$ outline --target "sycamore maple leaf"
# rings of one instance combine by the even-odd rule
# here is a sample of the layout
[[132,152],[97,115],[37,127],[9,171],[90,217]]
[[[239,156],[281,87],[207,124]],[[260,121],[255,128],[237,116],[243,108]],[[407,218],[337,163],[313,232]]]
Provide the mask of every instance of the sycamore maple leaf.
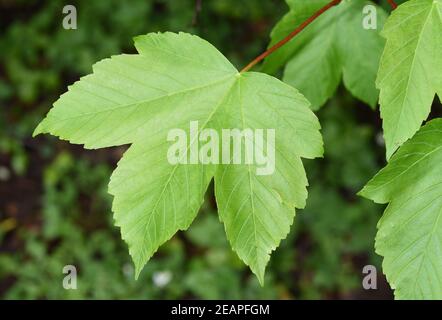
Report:
[[419,129],[422,123],[428,116],[436,93],[442,98],[442,0],[413,0],[400,5],[388,19],[382,34],[387,39],[386,46],[381,61],[377,81],[377,85],[380,91],[381,116],[383,120],[383,126],[388,158],[408,139],[412,137]]
[[[187,229],[197,214],[210,181],[214,178],[217,205],[231,246],[263,283],[265,268],[271,253],[287,235],[294,218],[296,208],[305,207],[307,179],[300,157],[313,158],[323,155],[319,121],[309,108],[309,102],[295,89],[268,75],[252,72],[241,73],[214,47],[199,37],[187,34],[161,33],[137,37],[134,42],[139,54],[113,56],[94,65],[92,74],[75,83],[55,104],[47,116],[37,127],[34,134],[49,133],[91,149],[131,144],[112,175],[109,190],[114,197],[113,207],[115,222],[121,229],[122,238],[127,242],[138,275],[145,264],[161,245],[169,239],[179,230]],[[256,175],[256,164],[170,164],[167,159],[169,143],[166,138],[171,129],[182,129],[188,134],[190,121],[198,121],[200,130],[210,128],[220,133],[222,129],[230,128],[275,129],[276,171],[271,175]],[[194,139],[188,144],[190,149],[198,142]]]
[[383,269],[392,288],[396,289],[395,296],[400,299],[442,299],[442,176],[441,172],[442,156],[442,119],[436,119],[421,128],[413,138],[405,143],[391,159],[387,166],[378,173],[364,188],[359,194],[380,203],[390,203],[378,225],[378,232],[376,238],[376,252],[384,256]]

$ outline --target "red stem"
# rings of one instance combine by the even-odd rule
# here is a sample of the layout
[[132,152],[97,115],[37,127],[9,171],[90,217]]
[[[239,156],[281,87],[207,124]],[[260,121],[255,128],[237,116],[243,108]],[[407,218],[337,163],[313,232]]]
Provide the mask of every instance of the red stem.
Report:
[[397,8],[398,5],[396,4],[394,0],[387,0],[389,4],[390,4],[393,9],[393,10]]
[[293,31],[286,37],[280,41],[263,53],[257,57],[245,67],[241,71],[241,73],[249,70],[258,63],[287,43],[321,15],[331,8],[339,4],[343,0],[333,0],[315,13],[309,18],[305,21]]

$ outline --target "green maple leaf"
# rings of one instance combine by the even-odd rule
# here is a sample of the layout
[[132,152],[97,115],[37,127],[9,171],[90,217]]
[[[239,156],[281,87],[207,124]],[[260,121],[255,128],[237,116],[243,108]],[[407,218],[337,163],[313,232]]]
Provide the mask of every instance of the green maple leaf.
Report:
[[442,299],[442,176],[441,172],[442,156],[442,119],[436,119],[421,128],[413,138],[405,143],[391,159],[388,165],[377,174],[364,188],[359,194],[380,203],[390,203],[378,225],[378,232],[376,238],[376,252],[384,256],[383,269],[392,288],[396,289],[395,296],[400,299]]
[[[187,34],[163,33],[137,37],[134,42],[139,54],[115,56],[97,63],[93,68],[94,72],[78,81],[56,102],[46,118],[39,124],[34,134],[49,133],[91,149],[127,144],[131,144],[112,175],[109,190],[114,197],[113,208],[116,225],[121,228],[122,238],[127,242],[138,276],[143,267],[158,248],[178,231],[187,229],[197,214],[210,181],[214,177],[219,213],[232,247],[263,283],[264,271],[271,253],[286,236],[293,221],[296,209],[305,206],[307,180],[300,157],[313,158],[323,155],[319,121],[309,108],[309,103],[297,90],[270,76],[253,72],[241,73],[212,45],[198,37]],[[167,140],[169,130],[181,129],[190,136],[190,121],[199,121],[199,134],[205,127],[219,132],[229,128],[275,129],[275,150],[276,171],[271,175],[257,175],[257,165],[223,164],[170,164],[167,155],[170,144]],[[197,145],[197,138],[189,142],[187,151]],[[244,149],[244,138],[240,144]]]
[[403,4],[395,10],[386,23],[382,35],[387,38],[386,46],[381,61],[377,81],[377,85],[380,90],[381,117],[383,118],[383,125],[387,151],[387,159],[391,156],[399,146],[414,135],[428,115],[436,93],[441,97],[442,93],[442,0],[413,0]]
[[[299,89],[311,102],[314,109],[318,109],[334,94],[343,76],[344,86],[356,97],[373,107],[376,105],[379,93],[375,86],[375,81],[380,59],[385,42],[377,30],[364,28],[363,23],[365,6],[370,5],[377,10],[377,29],[381,29],[386,18],[384,10],[370,1],[346,0],[337,6],[330,9],[289,42],[266,59],[263,68],[263,72],[274,73],[285,64],[283,81]],[[326,0],[287,0],[290,10],[275,27],[272,32],[270,46],[287,36],[294,28],[302,23],[330,1]]]

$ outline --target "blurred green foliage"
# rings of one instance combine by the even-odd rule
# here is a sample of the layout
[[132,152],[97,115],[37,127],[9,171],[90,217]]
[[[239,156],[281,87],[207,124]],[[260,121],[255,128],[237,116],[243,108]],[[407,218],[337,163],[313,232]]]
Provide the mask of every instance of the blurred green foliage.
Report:
[[[305,161],[310,181],[308,206],[305,210],[299,210],[291,233],[273,255],[264,289],[229,248],[222,225],[217,218],[212,189],[207,193],[207,200],[192,227],[186,232],[180,233],[162,247],[144,269],[138,281],[134,281],[134,271],[126,247],[112,221],[111,198],[107,193],[108,178],[125,148],[118,148],[90,152],[50,137],[31,138],[33,128],[67,86],[90,71],[93,63],[110,55],[134,51],[131,38],[135,35],[158,31],[185,31],[199,34],[216,46],[239,67],[258,54],[266,47],[270,29],[286,10],[283,0],[205,0],[198,15],[193,0],[74,1],[79,14],[77,30],[64,30],[61,25],[64,1],[0,0],[0,212],[0,297],[9,299],[120,298],[148,299],[177,298],[237,299],[346,298],[362,295],[366,297],[390,297],[390,291],[364,292],[361,287],[362,267],[367,264],[381,265],[373,249],[375,230],[382,208],[354,195],[378,169],[383,160],[383,147],[379,137],[378,114],[349,97],[344,91],[319,112],[326,148],[325,160]],[[62,288],[63,265],[74,264],[78,271],[78,290],[66,290]]]

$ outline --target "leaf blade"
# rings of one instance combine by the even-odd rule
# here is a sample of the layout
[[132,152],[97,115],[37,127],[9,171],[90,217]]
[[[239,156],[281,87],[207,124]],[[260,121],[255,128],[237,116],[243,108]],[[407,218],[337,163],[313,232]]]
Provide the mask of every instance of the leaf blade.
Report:
[[442,299],[442,293],[442,200],[442,181],[440,173],[440,163],[442,163],[442,119],[435,119],[420,129],[413,138],[405,143],[391,159],[388,165],[377,174],[364,188],[359,194],[378,203],[390,203],[378,225],[378,232],[376,238],[376,252],[384,257],[383,268],[389,282],[395,290],[396,299]]
[[[243,259],[257,275],[262,284],[265,267],[270,257],[269,246],[273,250],[288,231],[294,216],[294,206],[303,207],[307,196],[307,181],[300,157],[315,158],[323,153],[319,122],[316,117],[308,108],[308,101],[296,90],[272,77],[256,73],[239,73],[222,54],[207,42],[194,35],[166,33],[136,37],[135,42],[139,54],[114,56],[95,65],[93,74],[80,79],[56,102],[46,118],[37,127],[34,134],[50,133],[74,143],[84,144],[85,148],[100,148],[125,144],[131,144],[113,172],[108,191],[114,196],[112,208],[116,226],[120,227],[122,237],[128,245],[130,254],[134,262],[137,277],[145,264],[160,247],[178,231],[187,229],[196,216],[201,205],[208,185],[214,176],[217,194],[225,188],[216,175],[223,164],[188,164],[188,153],[199,143],[201,130],[209,128],[221,136],[224,128],[244,128],[246,124],[252,129],[262,130],[278,128],[282,136],[290,136],[295,139],[279,139],[278,146],[287,155],[279,163],[287,162],[284,174],[289,176],[289,180],[270,175],[264,180],[256,180],[248,170],[238,171],[238,176],[248,172],[249,185],[240,185],[239,195],[247,196],[237,200],[243,203],[258,196],[251,184],[281,184],[277,189],[269,187],[266,195],[279,203],[275,208],[278,212],[265,216],[256,214],[263,208],[249,206],[241,214],[256,222],[257,217],[266,224],[255,230],[257,238],[266,239],[266,248],[256,253],[257,260],[253,262]],[[173,130],[181,130],[188,146],[176,164],[169,163],[169,134]],[[275,238],[268,238],[269,225],[273,219],[284,219]],[[220,212],[221,220],[233,214],[234,207]],[[192,137],[190,123],[199,123],[198,131]],[[229,165],[231,176],[242,165]],[[242,83],[246,84],[243,95],[236,93]],[[289,186],[288,191],[283,190],[282,184]],[[248,250],[258,249],[250,244]],[[245,101],[247,105],[246,109],[240,104]]]
[[[168,32],[163,34],[149,34],[135,38],[135,45],[139,51],[139,55],[121,55],[103,60],[94,65],[92,74],[82,78],[72,86],[69,87],[69,91],[61,96],[47,116],[38,126],[34,132],[34,136],[43,133],[50,133],[75,144],[84,144],[86,148],[93,149],[126,144],[135,139],[137,130],[143,126],[143,122],[150,112],[149,105],[163,99],[210,87],[231,78],[238,72],[211,44],[200,38],[184,33],[176,34]],[[194,55],[182,49],[182,45],[190,44],[187,48],[196,47]],[[211,71],[207,69],[208,60],[214,64],[215,70]],[[164,52],[172,52],[174,58],[170,59]]]
[[[242,128],[276,128],[276,171],[271,175],[257,175],[257,165],[221,165],[215,175],[215,192],[221,220],[225,226],[227,236],[233,249],[257,276],[262,285],[264,281],[264,270],[270,258],[270,254],[287,235],[293,222],[296,208],[304,208],[307,195],[307,180],[300,156],[316,158],[323,153],[322,140],[319,134],[319,122],[310,110],[308,101],[295,90],[266,75],[255,73],[246,73],[238,81],[236,96],[234,106],[240,105],[236,113],[230,110],[229,127]],[[293,141],[298,140],[309,141],[310,148],[305,148],[303,144],[293,147]],[[286,125],[286,119],[297,119]],[[244,138],[242,150],[246,148]],[[289,105],[286,101],[293,101]],[[279,114],[273,111],[279,110]]]
[[380,96],[381,114],[387,150],[387,159],[408,139],[419,129],[422,123],[429,115],[432,102],[436,93],[442,92],[442,83],[439,78],[442,71],[442,58],[440,58],[440,51],[442,47],[442,21],[440,13],[442,9],[442,4],[439,0],[435,1],[429,0],[413,0],[403,4],[396,9],[388,20],[382,33],[387,40],[386,46],[381,59],[377,81],[377,86],[380,90]]

